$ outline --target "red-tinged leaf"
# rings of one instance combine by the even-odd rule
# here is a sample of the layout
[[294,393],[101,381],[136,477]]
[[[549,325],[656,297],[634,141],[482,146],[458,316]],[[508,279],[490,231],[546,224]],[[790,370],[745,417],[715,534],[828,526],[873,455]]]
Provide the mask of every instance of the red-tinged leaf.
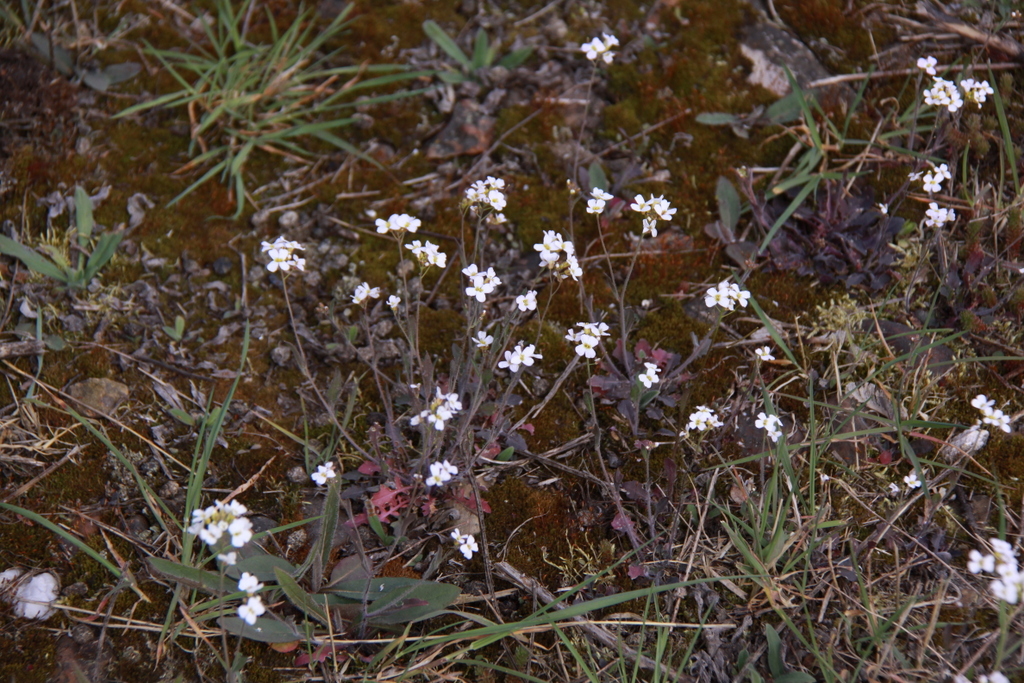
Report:
[[611,525],[614,530],[619,531],[623,531],[632,530],[634,526],[634,522],[622,513],[618,513],[613,519]]
[[529,433],[531,436],[535,434],[535,426],[530,423],[526,423],[521,426],[520,429]]
[[627,572],[630,579],[635,580],[642,577],[647,577],[647,570],[646,566],[642,565],[634,564],[630,564]]
[[269,643],[270,647],[277,652],[286,653],[293,651],[298,647],[301,641],[292,641],[294,642],[276,643]]
[[365,475],[371,476],[380,473],[380,467],[376,463],[369,461],[364,461],[357,469],[357,471]]
[[310,655],[309,653],[303,653],[298,656],[295,661],[295,666],[306,666],[312,661],[322,663],[332,656],[332,649],[335,656],[346,654],[339,647],[328,644],[323,644]]
[[492,459],[502,450],[496,442],[489,444],[479,452],[480,456],[485,458]]
[[635,344],[634,353],[638,359],[642,353],[644,358],[651,358],[653,354],[651,344],[645,339],[641,339]]

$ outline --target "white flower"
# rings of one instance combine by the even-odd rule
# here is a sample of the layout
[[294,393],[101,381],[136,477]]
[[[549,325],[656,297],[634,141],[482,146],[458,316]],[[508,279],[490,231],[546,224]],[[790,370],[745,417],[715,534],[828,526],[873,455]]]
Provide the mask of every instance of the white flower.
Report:
[[607,64],[612,63],[615,53],[610,51],[610,48],[619,45],[617,38],[608,34],[603,34],[603,38],[594,37],[591,41],[582,44],[580,49],[584,52],[588,60],[595,61],[599,58]]
[[472,534],[461,534],[457,528],[451,532],[451,536],[458,546],[460,551],[464,556],[468,560],[472,559],[473,554],[479,551],[479,547]]
[[271,260],[266,267],[269,272],[275,272],[279,270],[286,272],[290,269],[304,270],[305,259],[294,256],[293,251],[305,249],[300,243],[288,240],[280,235],[272,244],[265,241],[261,242],[261,251],[268,254]]
[[650,389],[654,383],[658,383],[660,381],[659,374],[659,369],[657,364],[645,362],[645,372],[639,374],[638,379],[646,388]]
[[607,202],[613,199],[613,195],[599,188],[593,188],[591,191],[591,196],[595,199]]
[[705,305],[710,308],[718,306],[730,311],[735,310],[735,304],[739,303],[742,307],[746,307],[751,296],[749,291],[741,289],[737,284],[726,281],[722,281],[717,288],[713,287],[708,290],[705,295]]
[[251,596],[258,592],[264,587],[264,584],[259,582],[258,578],[254,575],[243,571],[238,582],[238,590],[245,592]]
[[421,225],[421,221],[407,214],[392,214],[387,220],[379,219],[375,221],[376,228],[378,233],[383,234],[390,232],[406,232],[415,233]]
[[990,412],[983,417],[982,422],[997,427],[1007,433],[1011,433],[1010,423],[1010,419],[1008,415],[1004,414],[1002,410],[996,409]]
[[937,59],[932,56],[928,56],[917,59],[917,67],[926,73],[931,76],[936,76]]
[[712,409],[706,406],[699,405],[694,412],[689,415],[689,420],[686,431],[682,432],[679,436],[684,436],[687,431],[697,430],[702,432],[709,429],[722,426],[723,422],[720,420]]
[[445,460],[442,462],[436,462],[429,464],[430,474],[426,481],[427,486],[439,486],[451,480],[454,476],[458,474],[458,469]]
[[393,311],[396,310],[401,302],[401,298],[395,295],[391,295],[387,300],[387,304]]
[[652,208],[650,201],[654,199],[653,194],[650,200],[645,200],[642,194],[637,194],[634,199],[634,202],[629,207],[634,211],[640,213],[648,213]]
[[[507,204],[506,196],[502,191],[505,186],[505,180],[489,176],[484,180],[475,181],[466,191],[466,200],[469,206],[485,206],[497,212],[502,211]],[[500,220],[490,222],[505,222],[504,216],[501,216]]]
[[533,290],[529,290],[526,294],[517,296],[515,301],[519,311],[523,312],[532,311],[537,309],[537,292]]
[[990,573],[995,570],[995,557],[990,554],[983,555],[977,550],[972,549],[969,553],[969,561],[967,567],[972,574],[977,574],[983,571]]
[[542,355],[535,353],[535,345],[531,345],[523,346],[524,342],[520,341],[512,351],[505,351],[504,355],[505,360],[498,362],[498,368],[507,369],[512,373],[518,372],[521,366],[532,366],[535,359],[542,359]]
[[946,163],[943,163],[936,167],[932,163],[932,168],[936,178],[941,179],[938,181],[945,180],[951,180],[952,176]]
[[979,394],[971,401],[971,405],[981,411],[983,415],[987,415],[991,413],[995,404],[994,400],[989,399],[983,394]]
[[457,393],[445,393],[437,386],[435,397],[431,402],[428,408],[422,411],[410,420],[411,425],[416,426],[425,421],[437,431],[443,431],[446,421],[451,420],[463,407]]
[[494,340],[493,336],[489,335],[484,331],[478,331],[473,341],[477,348],[482,349],[489,349]]
[[605,207],[605,201],[600,199],[589,199],[587,203],[587,213],[594,214],[601,214]]
[[223,563],[228,566],[233,566],[237,563],[238,555],[235,551],[225,553],[217,555],[217,560]]
[[937,192],[941,191],[941,178],[936,177],[930,173],[926,173],[923,177],[923,189],[929,193]]
[[370,287],[368,283],[364,282],[359,285],[355,289],[351,299],[354,304],[360,305],[367,301],[368,298],[379,298],[381,295],[381,291],[379,287]]
[[782,424],[781,419],[774,415],[769,415],[761,411],[755,421],[755,426],[765,430],[773,442],[777,442],[782,435],[781,428]]
[[428,241],[424,245],[418,240],[416,240],[404,246],[411,250],[423,266],[427,267],[431,266],[446,267],[447,259],[446,254],[439,252],[438,246]]
[[654,198],[652,195],[652,198],[649,202],[650,207],[658,216],[658,218],[664,221],[670,221],[677,211],[676,209],[671,208],[670,203],[661,196]]
[[252,524],[248,518],[239,517],[230,523],[227,530],[231,537],[231,545],[236,548],[241,548],[252,539],[253,534],[252,529]]
[[939,77],[934,77],[932,88],[925,90],[923,94],[925,103],[931,105],[946,107],[951,112],[956,112],[963,104],[962,98],[954,83]]
[[831,477],[825,473],[820,473],[819,478],[822,484],[825,484],[826,482],[830,481]]
[[890,483],[889,486],[889,491],[891,495],[898,495],[900,491],[899,487],[894,483]]
[[610,336],[609,327],[605,322],[593,323],[580,322],[576,324],[579,325],[584,333],[596,337],[601,337]]
[[909,489],[916,489],[921,487],[922,483],[919,479],[916,472],[912,472],[903,478],[904,482]]
[[877,207],[880,213],[887,216],[889,209],[889,205],[886,203],[877,203]]
[[1005,675],[1000,672],[993,672],[988,675],[983,675],[978,679],[978,683],[1010,683],[1009,679]]
[[577,337],[571,341],[577,342],[575,349],[576,354],[581,357],[592,359],[596,356],[596,346],[599,342],[598,338],[588,334],[583,333],[579,333]]
[[[534,249],[539,252],[542,266],[552,270],[561,280],[571,276],[575,281],[583,274],[575,254],[575,249],[573,243],[564,239],[560,234],[553,231],[544,231],[542,241],[534,245]],[[561,260],[561,253],[565,256],[565,260]]]
[[774,361],[775,359],[771,352],[771,347],[765,346],[755,349],[755,354],[760,360],[764,362],[769,361]]
[[652,238],[657,237],[658,233],[656,219],[648,218],[643,218],[643,227],[642,236],[648,236]]
[[929,227],[942,227],[945,223],[957,220],[954,209],[939,208],[938,203],[931,202],[926,212],[927,219],[924,224]]
[[311,476],[312,479],[317,485],[322,486],[326,484],[328,480],[336,477],[336,474],[334,470],[334,462],[332,461],[319,465],[316,470]]
[[495,274],[493,268],[489,268],[485,273],[479,273],[476,264],[472,264],[463,270],[463,273],[470,277],[471,285],[465,289],[466,295],[476,299],[482,303],[486,300],[486,296],[494,291],[497,285],[501,285],[501,280]]
[[249,625],[255,625],[258,618],[266,612],[266,610],[259,596],[252,596],[244,603],[238,607],[238,616]]
[[965,95],[968,100],[976,103],[979,109],[982,105],[986,100],[988,95],[993,95],[994,91],[987,80],[979,82],[969,78],[961,81],[960,86],[963,90]]

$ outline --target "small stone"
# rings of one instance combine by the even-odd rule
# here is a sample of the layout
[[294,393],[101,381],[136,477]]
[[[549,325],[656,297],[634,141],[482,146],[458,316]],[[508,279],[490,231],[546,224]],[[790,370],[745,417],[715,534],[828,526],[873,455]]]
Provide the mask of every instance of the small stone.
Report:
[[130,533],[137,536],[148,530],[150,525],[149,520],[144,516],[137,514],[128,518],[125,523],[125,529]]
[[160,463],[154,458],[150,458],[138,465],[140,473],[144,476],[149,477],[157,473],[160,469]]
[[97,417],[97,412],[110,415],[129,395],[129,390],[127,386],[119,382],[105,378],[90,378],[77,383],[69,387],[66,392],[70,396],[85,405],[90,416]]
[[159,496],[164,499],[168,499],[176,497],[181,490],[181,487],[179,483],[173,480],[169,480],[162,486],[158,492]]
[[69,597],[80,597],[86,595],[88,592],[88,585],[84,582],[79,581],[72,584],[63,589],[62,594]]
[[227,257],[220,257],[215,260],[212,265],[212,268],[215,274],[222,277],[228,275],[231,271],[233,267],[233,260]]
[[299,214],[291,209],[281,214],[278,220],[279,227],[283,230],[289,230],[295,227],[299,221]]
[[283,344],[274,348],[271,352],[271,360],[277,365],[283,367],[287,365],[291,358],[291,348],[288,346]]
[[296,484],[301,484],[306,482],[309,478],[305,469],[301,466],[294,466],[288,470],[286,476],[289,481]]
[[298,550],[307,542],[308,536],[307,532],[303,529],[299,528],[290,533],[286,542],[286,551],[288,555],[291,555]]
[[79,623],[74,626],[71,630],[71,637],[78,645],[90,645],[96,638],[95,634],[93,629],[87,625]]

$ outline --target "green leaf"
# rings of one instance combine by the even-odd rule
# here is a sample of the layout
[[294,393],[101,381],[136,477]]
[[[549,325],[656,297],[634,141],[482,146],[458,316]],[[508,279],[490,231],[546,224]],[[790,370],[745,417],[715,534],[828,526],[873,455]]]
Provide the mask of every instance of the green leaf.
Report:
[[41,255],[8,237],[0,235],[0,253],[19,259],[33,272],[58,280],[67,284],[70,278],[69,274]]
[[731,182],[723,176],[719,176],[716,189],[716,197],[718,204],[719,213],[722,223],[730,229],[734,229],[738,222],[741,211],[741,202],[739,196]]
[[49,64],[58,71],[65,76],[71,76],[74,71],[74,61],[70,53],[62,47],[51,43],[47,36],[37,32],[33,32],[30,37],[30,41],[33,47],[47,64]]
[[781,640],[775,628],[768,624],[765,624],[765,634],[767,642],[767,657],[770,670],[774,678],[778,678],[786,673],[786,668],[781,657]]
[[75,186],[75,210],[76,208],[75,220],[79,244],[83,248],[87,246],[91,237],[94,225],[93,210],[93,204],[87,192],[80,186]]
[[381,541],[385,546],[389,546],[395,541],[394,537],[390,535],[385,531],[381,522],[378,516],[374,514],[369,514],[368,519],[369,525],[373,531],[377,534]]
[[232,591],[235,587],[233,581],[219,574],[188,566],[172,561],[160,558],[151,557],[147,559],[152,570],[166,577],[174,580],[188,587],[203,590],[210,593],[219,594]]
[[477,70],[488,66],[489,41],[485,30],[480,28],[475,37],[473,54],[471,62],[471,70]]
[[292,642],[306,638],[293,624],[272,618],[264,617],[257,618],[255,625],[250,625],[238,617],[221,617],[218,621],[219,625],[229,633],[255,641],[269,643],[281,643]]
[[765,117],[771,122],[777,124],[786,123],[795,120],[800,117],[801,109],[797,91],[791,91],[789,94],[773,103],[765,112]]
[[530,47],[524,47],[511,52],[498,61],[497,65],[510,70],[514,69],[521,65],[532,55],[533,49]]
[[45,336],[44,341],[47,349],[54,351],[62,351],[66,346],[65,341],[58,335],[49,334]]
[[366,618],[372,625],[391,625],[409,623],[434,616],[452,603],[460,595],[460,590],[457,586],[427,581],[419,581],[407,586],[396,587],[374,601],[366,610]]
[[172,416],[187,426],[195,426],[196,423],[193,417],[187,412],[178,408],[172,408],[168,410]]
[[141,65],[135,62],[123,62],[125,63],[112,64],[103,69],[103,73],[111,85],[117,84],[131,79],[141,71]]
[[275,567],[273,571],[278,584],[293,605],[326,626],[330,624],[323,600],[318,602],[314,597],[301,588],[288,572],[279,567]]
[[817,679],[810,674],[800,671],[791,671],[783,675],[774,677],[775,683],[814,683]]
[[462,50],[434,20],[426,20],[422,26],[424,31],[431,40],[446,53],[458,62],[461,66],[467,70],[472,70],[472,65],[471,61]]
[[737,116],[726,113],[702,113],[697,115],[696,120],[698,122],[707,125],[717,126],[726,125],[730,125],[740,120]]
[[87,282],[97,275],[104,265],[108,263],[113,256],[125,235],[122,231],[111,233],[104,233],[99,239],[96,247],[89,257],[86,263],[84,275],[85,282]]
[[227,570],[227,574],[236,579],[240,577],[242,572],[248,572],[256,577],[261,581],[277,581],[276,570],[281,570],[293,577],[298,573],[298,569],[286,560],[278,556],[260,552],[261,553],[242,559],[235,565]]
[[599,162],[595,161],[588,167],[588,177],[591,188],[595,188],[607,191],[609,184],[608,179],[602,167]]
[[503,450],[496,456],[495,455],[495,460],[504,462],[509,461],[512,459],[515,450],[514,447],[508,447]]

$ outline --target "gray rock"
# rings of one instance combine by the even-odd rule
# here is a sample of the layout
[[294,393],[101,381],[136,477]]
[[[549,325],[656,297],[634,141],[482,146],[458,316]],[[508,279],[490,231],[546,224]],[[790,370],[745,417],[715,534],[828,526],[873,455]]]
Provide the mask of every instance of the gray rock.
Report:
[[97,413],[110,414],[129,396],[129,390],[127,386],[119,382],[105,378],[91,378],[77,383],[69,387],[66,392],[70,396],[85,405],[91,416],[97,416]]

